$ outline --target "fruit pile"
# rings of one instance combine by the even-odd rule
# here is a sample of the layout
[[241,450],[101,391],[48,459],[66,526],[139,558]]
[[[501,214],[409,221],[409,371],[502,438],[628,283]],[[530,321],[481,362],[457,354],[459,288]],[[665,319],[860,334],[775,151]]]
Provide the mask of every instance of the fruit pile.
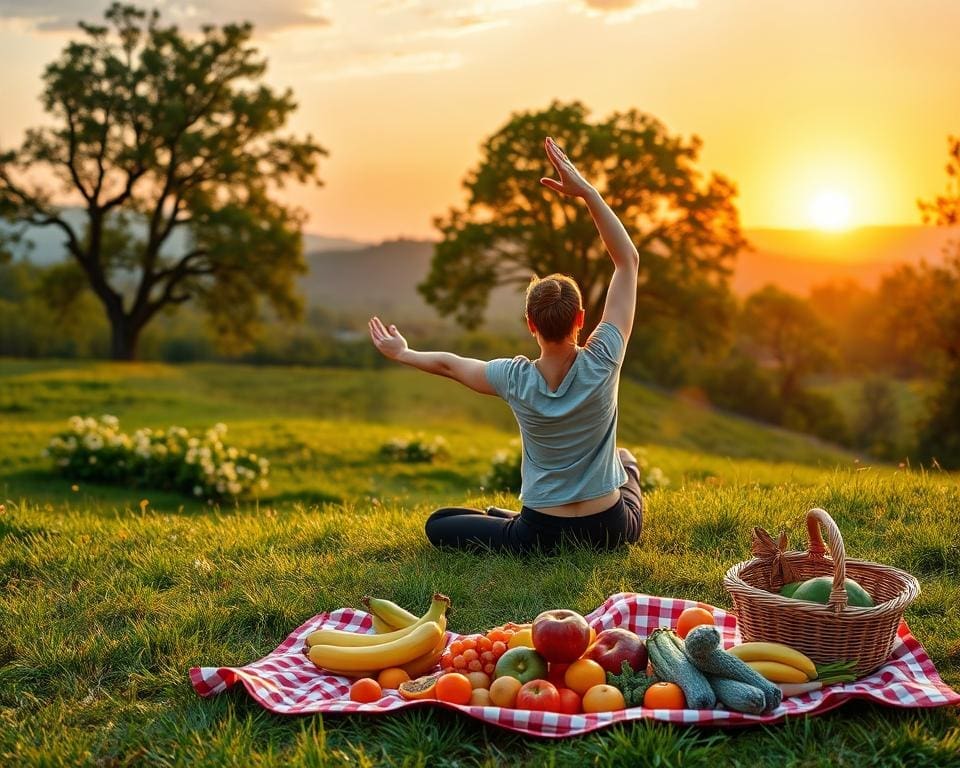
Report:
[[659,709],[710,708],[721,706],[740,712],[759,714],[773,710],[785,695],[798,695],[830,683],[852,680],[852,661],[818,666],[802,654],[780,643],[746,643],[723,651],[710,609],[692,606],[681,613],[674,627],[655,629],[646,640],[621,626],[596,632],[579,613],[562,609],[544,611],[529,624],[508,623],[483,633],[463,636],[445,645],[446,612],[451,601],[438,593],[427,612],[419,618],[386,599],[364,598],[372,615],[375,634],[360,634],[339,630],[318,630],[307,637],[305,652],[318,667],[335,674],[355,678],[350,691],[352,701],[377,702],[388,689],[407,700],[434,699],[459,705],[493,706],[574,714],[611,711],[640,706]]
[[451,602],[445,595],[435,594],[426,613],[419,618],[389,600],[365,597],[364,602],[374,617],[375,634],[362,634],[338,629],[323,629],[313,632],[306,638],[304,652],[315,665],[336,675],[359,678],[353,698],[359,701],[377,701],[384,686],[394,688],[405,680],[421,676],[437,667],[445,647],[446,613]]

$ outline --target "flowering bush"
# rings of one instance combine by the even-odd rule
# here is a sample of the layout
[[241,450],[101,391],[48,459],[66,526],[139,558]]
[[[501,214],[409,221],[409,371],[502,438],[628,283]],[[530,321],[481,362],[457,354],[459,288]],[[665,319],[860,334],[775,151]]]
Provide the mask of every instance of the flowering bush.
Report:
[[[513,440],[509,449],[500,450],[493,456],[490,472],[483,478],[482,483],[485,488],[494,491],[519,492],[521,488],[521,449],[519,441]],[[659,467],[651,467],[646,451],[642,449],[633,449],[640,472],[640,484],[643,492],[649,492],[669,485],[669,480]]]
[[380,455],[390,460],[411,463],[430,463],[436,458],[447,455],[447,442],[442,436],[436,436],[430,440],[420,432],[411,437],[393,437],[380,447]]
[[139,429],[132,436],[121,432],[116,416],[104,415],[98,420],[94,418],[71,417],[68,429],[53,437],[44,453],[52,458],[57,469],[70,479],[107,483],[127,483],[140,486],[174,490],[209,499],[237,498],[268,486],[269,461],[249,452],[224,444],[223,439],[228,427],[219,423],[199,436],[192,436],[185,428],[173,426],[166,430]]

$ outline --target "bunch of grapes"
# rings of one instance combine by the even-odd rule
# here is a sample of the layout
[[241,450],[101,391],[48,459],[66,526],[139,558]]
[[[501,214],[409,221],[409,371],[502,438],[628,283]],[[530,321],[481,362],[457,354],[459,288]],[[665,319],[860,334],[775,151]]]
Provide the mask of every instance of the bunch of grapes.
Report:
[[443,672],[454,671],[463,673],[476,672],[483,672],[492,677],[498,660],[506,652],[510,640],[516,632],[509,624],[489,631],[485,635],[481,634],[467,635],[451,642],[440,661]]

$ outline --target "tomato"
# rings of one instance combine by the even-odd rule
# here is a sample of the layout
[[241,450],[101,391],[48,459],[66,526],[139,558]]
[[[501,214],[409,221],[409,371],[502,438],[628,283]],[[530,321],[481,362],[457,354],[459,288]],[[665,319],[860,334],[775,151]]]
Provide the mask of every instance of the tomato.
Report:
[[581,700],[580,696],[574,691],[568,688],[560,688],[558,691],[560,699],[559,712],[566,714],[577,714],[582,711]]
[[363,703],[369,703],[378,701],[382,695],[382,689],[380,684],[375,680],[371,678],[360,678],[353,683],[350,689],[350,697],[351,701]]
[[676,684],[669,682],[657,682],[650,686],[645,693],[642,706],[649,708],[662,709],[684,709],[686,705],[685,697],[681,688]]

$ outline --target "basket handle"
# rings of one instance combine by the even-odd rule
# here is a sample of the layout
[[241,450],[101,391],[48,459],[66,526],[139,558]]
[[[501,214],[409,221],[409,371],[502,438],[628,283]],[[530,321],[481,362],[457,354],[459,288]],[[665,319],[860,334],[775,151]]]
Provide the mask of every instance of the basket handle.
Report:
[[[811,557],[820,558],[829,550],[834,563],[834,571],[832,588],[827,605],[837,613],[847,607],[848,601],[845,585],[845,569],[846,561],[844,543],[838,527],[833,519],[824,509],[815,508],[808,511],[806,519],[809,543],[808,550]],[[824,544],[821,529],[826,531],[828,545]]]

